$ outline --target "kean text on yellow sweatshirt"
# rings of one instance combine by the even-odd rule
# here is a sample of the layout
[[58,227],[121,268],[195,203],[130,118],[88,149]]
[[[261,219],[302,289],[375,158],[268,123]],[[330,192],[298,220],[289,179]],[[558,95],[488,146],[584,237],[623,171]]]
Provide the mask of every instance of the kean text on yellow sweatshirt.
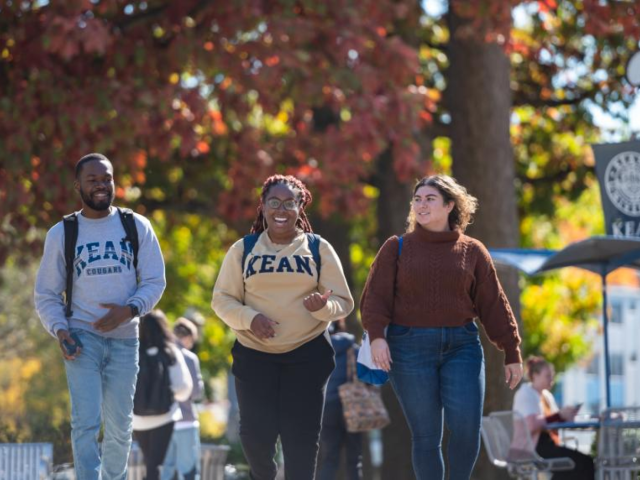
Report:
[[[331,245],[324,239],[320,240],[321,265],[319,278],[314,260],[308,245],[307,236],[301,232],[287,245],[273,243],[265,230],[260,236],[251,253],[247,256],[243,270],[241,265],[244,247],[242,238],[232,245],[223,261],[213,292],[212,307],[216,314],[235,331],[239,342],[246,347],[269,353],[283,353],[291,351],[315,338],[327,329],[329,322],[345,317],[353,310],[354,302],[347,284],[339,258]],[[261,340],[250,331],[251,322],[259,312],[280,324],[274,327],[276,334],[274,338]],[[326,305],[318,311],[310,312],[303,306],[303,298],[315,292],[324,293],[328,290],[333,290]]]

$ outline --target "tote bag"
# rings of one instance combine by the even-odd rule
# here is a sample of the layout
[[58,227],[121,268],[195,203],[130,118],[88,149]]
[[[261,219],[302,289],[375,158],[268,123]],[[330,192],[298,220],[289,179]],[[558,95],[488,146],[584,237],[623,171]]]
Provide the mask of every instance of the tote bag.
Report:
[[[358,352],[357,361],[357,375],[359,380],[368,384],[378,386],[385,384],[388,381],[389,377],[388,373],[376,366],[372,358],[371,347],[368,334],[365,330],[362,339],[362,344]],[[386,327],[385,329],[385,337],[386,335]]]
[[384,427],[390,423],[389,415],[382,400],[380,390],[376,387],[370,386],[363,383],[359,380],[355,372],[355,357],[354,350],[350,349],[347,354],[347,375],[348,381],[339,387],[339,394],[342,405],[347,431],[352,433],[380,429]]

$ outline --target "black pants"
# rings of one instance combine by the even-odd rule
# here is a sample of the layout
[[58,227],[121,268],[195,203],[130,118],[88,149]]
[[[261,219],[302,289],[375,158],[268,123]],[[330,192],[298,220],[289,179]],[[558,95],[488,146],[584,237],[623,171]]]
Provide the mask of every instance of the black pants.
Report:
[[574,470],[556,472],[552,475],[553,480],[593,480],[595,477],[595,471],[593,459],[589,456],[582,453],[576,450],[556,445],[551,438],[548,433],[543,431],[540,435],[537,445],[536,450],[541,457],[546,458],[570,457],[574,462],[575,466]]
[[163,463],[172,435],[174,426],[174,422],[170,422],[169,424],[163,425],[157,428],[148,430],[134,430],[134,437],[138,442],[143,453],[146,470],[146,480],[159,480],[159,468]]
[[314,480],[326,383],[335,366],[333,348],[327,339],[322,335],[290,352],[282,354],[268,354],[244,347],[237,340],[232,350],[233,362],[232,371],[235,377],[240,417],[240,438],[245,455],[250,467],[252,480],[274,480],[278,468],[274,460],[277,439],[280,435],[284,456],[285,478],[289,480]]
[[346,479],[351,480],[362,480],[362,433],[351,433],[347,431],[341,401],[338,399],[326,402],[323,416],[320,446],[320,456],[318,476],[318,480],[336,480],[340,464],[342,446],[345,445],[346,455]]

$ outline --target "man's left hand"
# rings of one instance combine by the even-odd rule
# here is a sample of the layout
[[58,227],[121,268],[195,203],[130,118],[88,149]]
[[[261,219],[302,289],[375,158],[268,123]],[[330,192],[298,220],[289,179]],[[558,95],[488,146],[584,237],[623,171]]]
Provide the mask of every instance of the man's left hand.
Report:
[[113,330],[123,323],[131,319],[131,310],[129,306],[125,305],[120,305],[108,303],[105,304],[101,303],[100,306],[104,308],[109,308],[108,312],[94,323],[94,328],[101,332],[108,332]]

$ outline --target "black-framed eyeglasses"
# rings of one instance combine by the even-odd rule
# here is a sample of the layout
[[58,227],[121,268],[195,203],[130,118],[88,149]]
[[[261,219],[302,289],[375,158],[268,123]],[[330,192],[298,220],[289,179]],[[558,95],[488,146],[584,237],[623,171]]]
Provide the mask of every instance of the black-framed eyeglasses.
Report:
[[282,201],[276,198],[271,198],[266,201],[267,207],[274,210],[280,208],[281,205],[284,206],[284,209],[290,211],[294,211],[298,210],[299,206],[298,202],[293,199],[289,199]]

